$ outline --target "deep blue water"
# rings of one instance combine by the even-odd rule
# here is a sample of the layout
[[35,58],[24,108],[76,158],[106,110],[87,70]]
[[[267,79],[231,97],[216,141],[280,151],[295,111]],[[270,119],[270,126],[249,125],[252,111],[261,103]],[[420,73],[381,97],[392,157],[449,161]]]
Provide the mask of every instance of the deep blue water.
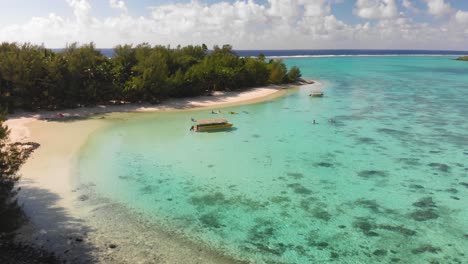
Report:
[[[350,56],[369,55],[373,56],[382,55],[388,56],[389,55],[467,55],[468,51],[433,50],[369,50],[361,49],[363,50],[353,49],[334,50],[324,49],[317,50],[234,50],[240,56],[257,56],[261,53],[268,57],[296,57],[329,56]],[[109,57],[113,57],[114,53],[113,49],[106,48],[108,49],[100,49],[103,54]],[[52,49],[56,52],[59,52],[63,49]]]

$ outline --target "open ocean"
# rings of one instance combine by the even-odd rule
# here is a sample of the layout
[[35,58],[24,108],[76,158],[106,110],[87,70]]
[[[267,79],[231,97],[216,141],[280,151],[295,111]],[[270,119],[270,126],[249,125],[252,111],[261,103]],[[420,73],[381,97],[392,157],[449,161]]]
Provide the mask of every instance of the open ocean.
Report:
[[[213,115],[210,110],[182,112],[132,113],[107,116],[108,126],[92,135],[82,149],[75,170],[77,185],[91,189],[92,197],[104,197],[142,215],[149,221],[166,230],[173,230],[184,238],[237,259],[255,263],[467,263],[468,243],[468,63],[452,60],[463,52],[448,51],[316,50],[312,51],[263,51],[264,55],[289,57],[284,60],[288,66],[299,66],[304,77],[319,80],[325,93],[324,98],[312,98],[307,95],[318,86],[303,86],[278,99],[250,105],[222,108],[223,114]],[[214,133],[190,133],[191,117],[196,119],[224,117],[235,124],[233,131]],[[258,51],[237,51],[242,56],[258,55]],[[389,56],[344,56],[340,55],[393,55]],[[294,56],[315,56],[310,58],[290,58]],[[138,236],[134,236],[132,243],[138,243]],[[423,55],[452,55],[450,56],[410,56]],[[316,57],[330,54],[335,57]]]
[[[291,57],[309,57],[332,56],[389,56],[406,55],[404,56],[413,55],[468,55],[468,51],[459,51],[437,50],[365,50],[345,49],[341,50],[336,50],[235,50],[236,54],[243,57],[250,56],[257,56],[261,53],[268,57],[282,57],[286,58]],[[101,52],[108,57],[112,57],[114,53],[113,49],[100,49]],[[61,52],[63,49],[52,49],[56,52]]]

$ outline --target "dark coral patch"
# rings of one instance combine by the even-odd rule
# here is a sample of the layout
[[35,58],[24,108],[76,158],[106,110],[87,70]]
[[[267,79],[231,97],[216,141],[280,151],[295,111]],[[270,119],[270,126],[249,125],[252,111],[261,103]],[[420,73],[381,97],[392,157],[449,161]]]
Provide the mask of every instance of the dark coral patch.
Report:
[[309,189],[297,183],[293,183],[295,184],[290,184],[286,185],[290,188],[292,188],[295,193],[308,195],[313,193],[312,192],[310,189]]
[[224,226],[225,225],[222,225],[219,218],[216,214],[212,213],[207,213],[209,214],[205,214],[200,217],[199,220],[204,227],[213,228],[220,228]]
[[333,164],[326,162],[319,162],[315,164],[317,165],[316,166],[320,167],[324,167],[329,168],[334,166]]
[[432,246],[427,244],[428,245],[423,245],[417,248],[412,250],[411,252],[414,254],[419,254],[427,252],[435,254],[441,251],[441,248]]
[[353,227],[359,229],[365,235],[370,237],[379,236],[379,234],[371,230],[375,227],[375,225],[364,219],[360,219],[354,222],[353,223]]
[[458,193],[458,190],[454,188],[450,188],[445,190],[448,192],[454,194]]
[[388,252],[386,251],[388,250],[382,249],[378,249],[376,250],[372,253],[372,254],[376,256],[386,256]]
[[393,136],[400,137],[398,138],[410,135],[409,133],[404,131],[400,130],[385,128],[381,128],[376,130],[378,131],[378,132],[387,134]]
[[312,211],[312,215],[316,218],[326,221],[329,221],[331,218],[331,214],[327,211],[320,207],[315,207]]
[[417,232],[413,230],[406,228],[402,226],[395,226],[386,224],[382,224],[377,226],[380,229],[386,230],[399,233],[408,236],[412,236],[416,235]]
[[339,258],[339,254],[336,252],[332,251],[330,254],[330,258],[333,259],[338,259]]
[[216,192],[216,193],[199,196],[192,196],[190,202],[195,205],[203,206],[208,205],[214,205],[227,202],[226,201],[225,196],[221,193],[220,192]]
[[359,137],[356,139],[357,143],[362,144],[374,144],[375,142],[376,141],[372,138],[366,137]]
[[279,204],[282,203],[287,203],[291,201],[292,200],[288,197],[284,196],[275,196],[271,198],[270,197],[270,201],[273,203]]
[[364,178],[368,179],[369,178],[382,177],[386,177],[388,176],[386,172],[385,171],[375,170],[365,170],[358,172],[358,176]]
[[301,173],[292,172],[288,172],[287,174],[288,176],[293,178],[295,179],[299,179],[304,178],[304,175]]
[[411,213],[410,212],[410,217],[417,221],[425,221],[439,218],[439,215],[432,210],[430,209],[428,210],[418,210]]
[[409,166],[416,166],[420,165],[419,159],[417,158],[401,158],[399,159],[398,160],[398,161],[403,163]]
[[448,164],[438,163],[429,163],[428,165],[433,168],[439,171],[444,172],[449,172],[450,170],[450,166],[446,165]]
[[432,197],[424,197],[426,198],[421,198],[421,199],[414,203],[413,202],[413,206],[421,208],[433,208],[437,207],[437,206],[433,200]]
[[375,213],[379,213],[380,211],[379,206],[375,200],[359,199],[354,203],[357,205],[366,208],[370,209],[371,211]]
[[460,182],[459,184],[467,188],[468,188],[468,183],[464,182]]

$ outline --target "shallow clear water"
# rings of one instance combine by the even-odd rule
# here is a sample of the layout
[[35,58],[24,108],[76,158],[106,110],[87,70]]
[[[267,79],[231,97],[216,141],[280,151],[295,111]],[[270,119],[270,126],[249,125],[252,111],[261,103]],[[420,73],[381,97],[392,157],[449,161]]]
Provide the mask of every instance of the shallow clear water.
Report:
[[303,87],[282,98],[258,104],[220,109],[225,112],[236,111],[237,115],[222,114],[235,124],[233,131],[213,133],[194,133],[189,131],[191,117],[198,119],[216,117],[206,110],[185,112],[115,115],[109,119],[110,125],[93,135],[82,149],[77,168],[78,181],[83,184],[92,184],[99,194],[145,214],[150,220],[170,229],[179,230],[184,237],[207,245],[235,258],[254,262],[285,263],[358,263],[381,262],[422,263],[437,261],[444,263],[462,263],[466,261],[468,248],[468,64],[445,57],[347,57],[286,60],[286,64],[300,66],[304,76],[325,81],[325,98],[309,98],[310,87]]

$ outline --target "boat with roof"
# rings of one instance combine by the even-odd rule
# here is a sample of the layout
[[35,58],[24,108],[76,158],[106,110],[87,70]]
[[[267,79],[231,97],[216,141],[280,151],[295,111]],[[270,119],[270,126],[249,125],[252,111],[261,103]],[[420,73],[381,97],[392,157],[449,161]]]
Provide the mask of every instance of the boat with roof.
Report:
[[229,129],[234,125],[231,123],[229,123],[227,119],[223,118],[215,118],[217,119],[212,119],[198,120],[198,122],[190,129],[199,132],[203,132],[212,131],[225,130]]

